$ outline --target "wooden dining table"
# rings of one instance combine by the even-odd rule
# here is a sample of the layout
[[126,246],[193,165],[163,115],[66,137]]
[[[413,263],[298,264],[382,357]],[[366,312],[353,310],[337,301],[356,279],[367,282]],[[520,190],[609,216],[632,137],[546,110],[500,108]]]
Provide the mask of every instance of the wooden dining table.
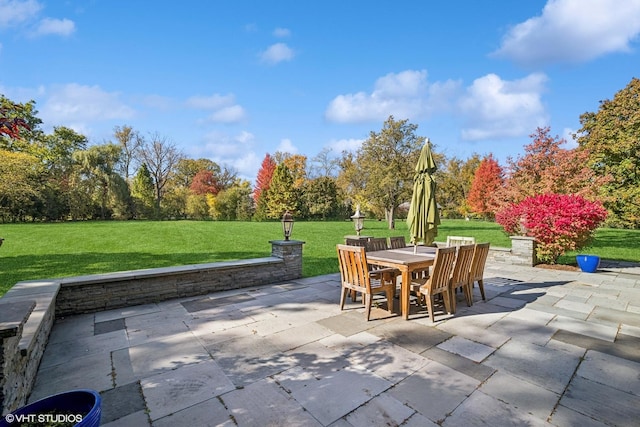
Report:
[[433,265],[436,252],[436,247],[418,246],[408,246],[404,248],[391,249],[367,252],[367,263],[385,267],[392,267],[398,269],[401,273],[401,287],[400,304],[402,317],[407,320],[409,316],[410,296],[412,272],[418,270],[423,270]]

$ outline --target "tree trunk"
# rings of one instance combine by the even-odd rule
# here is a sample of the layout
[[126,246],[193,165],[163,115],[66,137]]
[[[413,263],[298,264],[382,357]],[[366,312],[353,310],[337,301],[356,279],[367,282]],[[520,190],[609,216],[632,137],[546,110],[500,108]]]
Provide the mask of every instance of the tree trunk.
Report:
[[387,207],[385,210],[385,218],[388,224],[388,228],[391,230],[395,229],[394,210],[396,210],[392,207]]

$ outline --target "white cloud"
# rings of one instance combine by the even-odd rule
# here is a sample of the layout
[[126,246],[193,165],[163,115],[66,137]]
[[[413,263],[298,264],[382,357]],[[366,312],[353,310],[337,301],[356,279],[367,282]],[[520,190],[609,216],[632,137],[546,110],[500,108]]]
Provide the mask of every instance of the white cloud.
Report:
[[273,65],[285,61],[290,61],[295,55],[293,50],[284,43],[277,43],[272,45],[265,51],[260,54],[261,61],[266,64]]
[[235,98],[233,94],[225,95],[214,94],[211,96],[193,96],[187,99],[186,104],[189,108],[206,109],[217,109],[231,105],[235,102]]
[[225,107],[218,110],[211,114],[208,118],[209,121],[217,123],[236,123],[242,121],[246,116],[245,110],[241,106],[237,105],[232,105],[234,106]]
[[35,18],[43,7],[37,0],[28,0],[24,1],[20,0],[0,0],[0,28],[4,27],[8,27],[29,21]]
[[103,90],[98,86],[89,86],[72,83],[58,86],[53,86],[45,94],[43,106],[39,111],[43,122],[67,126],[77,131],[87,131],[90,123],[98,121],[131,119],[135,114],[135,110],[120,100],[120,94],[115,92],[110,93]]
[[535,73],[519,80],[507,81],[494,74],[490,74],[476,79],[459,102],[459,111],[463,117],[464,125],[462,132],[463,139],[470,140],[479,140],[527,135],[538,126],[543,126],[548,120],[541,98],[547,78],[544,74]]
[[532,18],[515,26],[504,36],[501,47],[493,53],[494,56],[507,58],[526,66],[538,66],[551,63],[575,63],[587,61],[612,52],[626,52],[631,50],[630,43],[640,35],[640,0],[549,0],[540,16]]
[[242,121],[246,118],[246,113],[243,107],[235,103],[235,96],[231,94],[225,95],[214,94],[211,96],[193,96],[186,100],[186,106],[191,108],[207,110],[215,110],[208,116],[207,121],[219,123],[234,123]]
[[260,160],[253,149],[255,137],[249,132],[243,131],[236,135],[231,135],[221,132],[209,132],[205,137],[205,146],[197,153],[197,156],[204,156],[212,160],[221,165],[227,165],[238,171],[239,176],[250,181],[254,180],[262,160]]
[[293,144],[291,140],[285,138],[280,141],[280,143],[276,149],[276,151],[284,153],[294,154],[298,153],[298,151],[297,147]]
[[52,35],[56,35],[67,36],[75,32],[75,23],[68,19],[61,19],[45,18],[40,21],[37,27],[34,34],[36,36]]
[[325,146],[333,152],[340,153],[344,151],[351,152],[356,152],[362,145],[362,143],[366,140],[362,139],[342,139],[338,140],[333,140],[329,142],[330,143]]
[[389,115],[393,115],[398,119],[415,119],[427,116],[431,113],[448,109],[449,105],[449,99],[458,91],[459,83],[451,81],[429,85],[427,81],[427,71],[406,70],[399,73],[390,73],[380,78],[375,82],[374,89],[370,94],[363,92],[358,92],[354,94],[339,95],[331,101],[325,113],[325,117],[330,121],[344,123],[375,121],[382,121],[387,119]]
[[290,36],[291,34],[290,30],[285,28],[277,28],[273,31],[273,35],[276,37],[281,38],[285,38]]

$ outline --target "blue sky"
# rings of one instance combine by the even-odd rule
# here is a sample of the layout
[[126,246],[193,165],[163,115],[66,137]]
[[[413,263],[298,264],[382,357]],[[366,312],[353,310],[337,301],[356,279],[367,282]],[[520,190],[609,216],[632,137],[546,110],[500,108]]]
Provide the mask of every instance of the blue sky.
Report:
[[550,126],[552,134],[567,138],[580,127],[579,116],[586,111],[597,112],[600,100],[610,99],[639,74],[640,0],[564,0],[334,1],[301,1],[115,0],[0,0],[0,93],[17,102],[34,100],[47,133],[55,126],[68,126],[86,135],[92,144],[113,141],[113,126],[129,125],[146,137],[158,135],[176,144],[188,157],[210,159],[235,169],[241,177],[253,182],[265,154],[284,151],[312,158],[328,147],[337,155],[344,149],[355,149],[374,131],[379,132],[389,114],[418,125],[417,135],[429,137],[438,152],[464,159],[476,153],[482,156],[491,153],[501,162],[521,154],[537,126]]

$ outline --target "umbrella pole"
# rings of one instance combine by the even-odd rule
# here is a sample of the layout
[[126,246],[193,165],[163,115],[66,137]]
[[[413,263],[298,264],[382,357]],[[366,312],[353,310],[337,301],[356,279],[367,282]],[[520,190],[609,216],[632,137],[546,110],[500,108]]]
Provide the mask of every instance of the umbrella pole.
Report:
[[414,243],[414,254],[417,254],[417,243]]

